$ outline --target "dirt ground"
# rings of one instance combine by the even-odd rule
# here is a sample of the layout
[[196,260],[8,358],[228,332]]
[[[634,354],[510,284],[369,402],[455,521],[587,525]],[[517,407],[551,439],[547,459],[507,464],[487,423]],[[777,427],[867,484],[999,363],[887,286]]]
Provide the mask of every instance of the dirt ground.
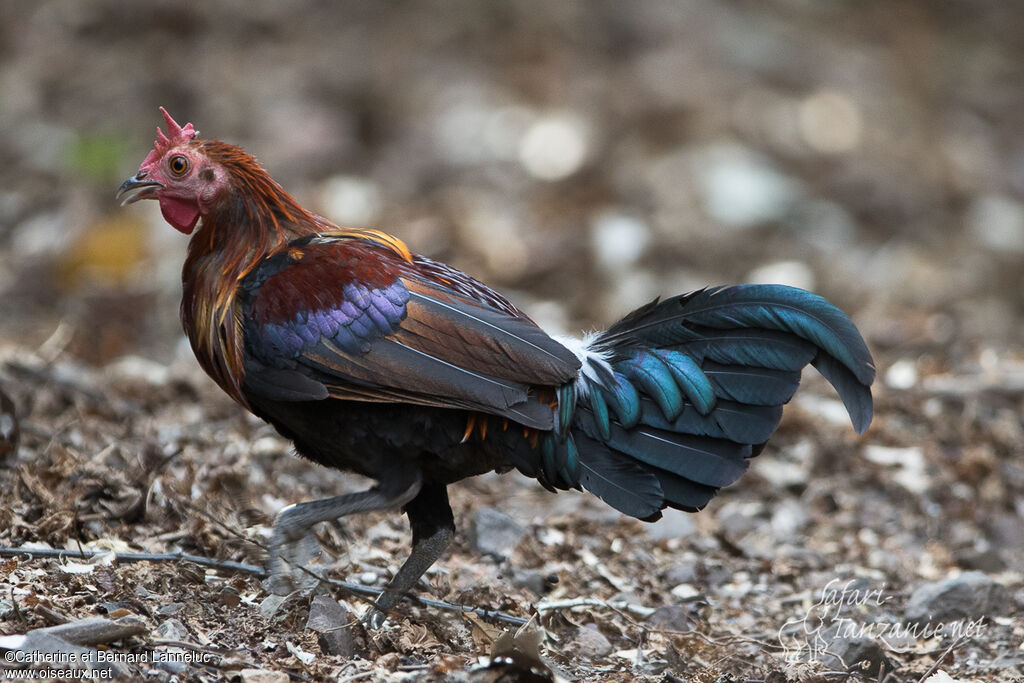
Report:
[[[66,2],[0,4],[0,547],[69,550],[67,558],[0,556],[0,652],[17,652],[16,636],[93,617],[131,625],[134,635],[85,643],[112,654],[123,677],[150,680],[615,680],[619,681],[1020,680],[1024,649],[1024,267],[1024,16],[1009,3],[901,1],[473,2]],[[532,620],[509,646],[515,622],[408,601],[376,632],[358,623],[366,602],[341,586],[278,603],[236,562],[261,567],[272,516],[286,504],[357,490],[368,483],[300,460],[274,431],[230,402],[197,367],[176,320],[185,239],[161,221],[157,206],[116,207],[112,194],[149,151],[160,104],[207,135],[246,146],[301,202],[341,223],[379,227],[499,288],[552,333],[598,328],[654,297],[732,281],[775,281],[814,289],[851,314],[877,358],[876,419],[865,436],[854,435],[831,388],[810,370],[778,433],[744,478],[698,515],[672,514],[653,525],[622,517],[585,493],[550,494],[521,475],[483,476],[451,487],[457,540],[420,585],[420,597]],[[332,577],[367,588],[381,587],[406,556],[410,533],[398,514],[378,514],[321,526]],[[115,560],[111,553],[185,553],[221,563]],[[50,668],[9,659],[1,669]],[[69,556],[81,550],[109,551],[93,559]]]

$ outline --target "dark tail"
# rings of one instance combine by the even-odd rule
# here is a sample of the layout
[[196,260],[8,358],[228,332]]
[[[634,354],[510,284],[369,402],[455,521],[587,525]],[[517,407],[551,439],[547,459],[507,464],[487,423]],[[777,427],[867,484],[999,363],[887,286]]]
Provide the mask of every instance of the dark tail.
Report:
[[811,363],[834,387],[846,406],[857,433],[865,431],[873,418],[870,388],[875,376],[873,360],[857,329],[845,314],[820,296],[795,288],[776,285],[749,285],[708,289],[644,305],[605,331],[586,340],[577,352],[584,364],[576,382],[560,389],[556,430],[540,439],[541,463],[535,474],[543,483],[558,488],[583,487],[626,515],[655,520],[665,506],[694,511],[704,507],[720,487],[733,483],[747,468],[749,458],[758,453],[780,422],[783,406],[796,392],[803,367]]

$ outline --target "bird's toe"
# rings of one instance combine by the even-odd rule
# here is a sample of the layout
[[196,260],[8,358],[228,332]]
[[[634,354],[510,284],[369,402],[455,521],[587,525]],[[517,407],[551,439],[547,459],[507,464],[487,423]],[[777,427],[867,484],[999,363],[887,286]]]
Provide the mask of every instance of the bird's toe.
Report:
[[363,624],[369,629],[378,629],[382,627],[387,618],[387,614],[376,607],[371,607],[362,618]]

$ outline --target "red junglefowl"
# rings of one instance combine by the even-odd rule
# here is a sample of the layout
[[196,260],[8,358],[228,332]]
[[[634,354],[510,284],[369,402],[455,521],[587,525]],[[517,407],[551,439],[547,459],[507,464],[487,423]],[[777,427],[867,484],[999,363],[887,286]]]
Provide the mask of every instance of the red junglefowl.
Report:
[[164,111],[168,133],[160,131],[153,150],[117,193],[124,203],[156,198],[168,224],[192,236],[183,270],[182,323],[201,366],[232,399],[273,425],[305,458],[374,479],[378,484],[368,491],[287,506],[275,520],[270,550],[271,588],[282,593],[304,582],[295,565],[310,555],[312,525],[358,512],[402,507],[412,528],[412,554],[380,594],[368,620],[376,625],[439,557],[453,537],[454,522],[445,487],[469,476],[515,468],[550,490],[586,489],[620,512],[649,522],[658,519],[665,506],[695,512],[742,474],[776,428],[806,364],[814,365],[837,390],[858,433],[871,423],[874,363],[850,318],[821,297],[799,289],[770,285],[715,287],[647,304],[604,331],[579,339],[553,339],[500,294],[458,270],[411,252],[399,239],[379,231],[341,228],[301,207],[249,154],[231,144],[199,137],[191,124],[181,127]]

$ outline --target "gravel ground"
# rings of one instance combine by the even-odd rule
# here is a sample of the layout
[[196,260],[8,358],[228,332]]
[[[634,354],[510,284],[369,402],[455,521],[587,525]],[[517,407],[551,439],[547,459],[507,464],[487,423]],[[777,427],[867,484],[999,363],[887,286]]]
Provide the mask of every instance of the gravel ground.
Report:
[[[268,427],[242,413],[197,369],[175,320],[184,240],[163,223],[155,206],[116,207],[112,193],[148,151],[159,104],[208,135],[244,145],[307,205],[342,223],[383,227],[429,256],[449,261],[500,288],[553,333],[603,326],[652,297],[727,282],[774,281],[815,289],[848,311],[863,331],[879,363],[875,423],[857,438],[824,380],[809,371],[776,436],[745,477],[698,515],[672,514],[653,526],[621,517],[584,493],[551,494],[519,475],[481,477],[452,486],[457,541],[420,585],[420,596],[531,620],[523,629],[500,620],[409,602],[381,630],[366,632],[357,620],[366,602],[340,586],[314,598],[269,599],[255,574],[190,562],[0,557],[0,648],[114,653],[114,673],[164,680],[689,680],[1018,680],[1024,654],[1024,419],[1024,203],[1024,15],[999,2],[692,2],[322,3],[222,2],[191,6],[154,2],[35,2],[0,7],[0,546],[190,555],[260,566],[272,516],[287,503],[356,490],[367,483],[305,463]],[[321,528],[335,578],[368,588],[382,586],[408,551],[404,519],[382,513]],[[78,637],[59,630],[88,618],[109,619],[131,635]],[[9,640],[47,626],[27,643]]]

